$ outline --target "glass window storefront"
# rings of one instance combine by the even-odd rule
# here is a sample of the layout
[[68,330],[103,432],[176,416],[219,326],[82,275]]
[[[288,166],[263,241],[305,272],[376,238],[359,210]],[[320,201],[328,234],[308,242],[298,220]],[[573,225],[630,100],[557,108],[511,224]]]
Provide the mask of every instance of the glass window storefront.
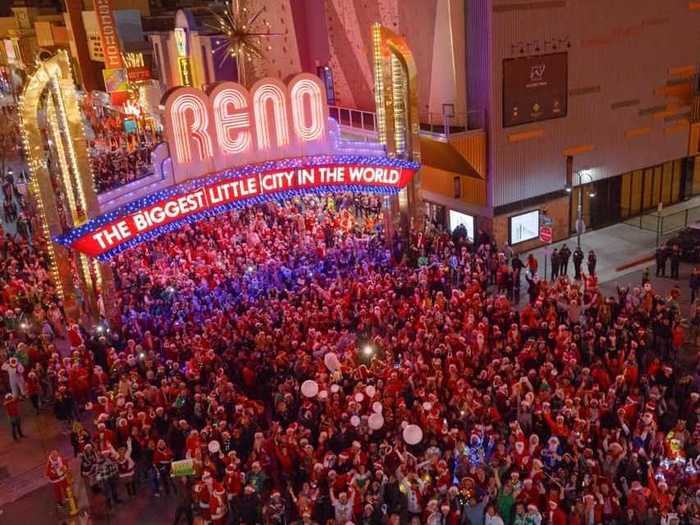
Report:
[[442,205],[428,201],[424,201],[426,214],[426,220],[430,222],[432,226],[440,230],[453,232],[456,227],[463,225],[466,230],[468,238],[473,242],[475,234],[476,217],[474,216],[450,209]]
[[[581,193],[583,198],[582,209],[586,226],[594,229],[606,226],[656,210],[660,202],[666,207],[700,193],[700,162],[696,162],[694,158],[682,158],[662,164],[632,171],[621,175],[585,184]],[[574,234],[577,212],[578,186],[572,193],[570,209],[571,213],[570,230]]]
[[426,218],[431,224],[434,227],[438,229],[443,229],[447,227],[446,216],[446,210],[444,206],[428,201],[424,201],[425,206]]
[[455,228],[461,225],[465,227],[467,234],[468,239],[472,241],[474,240],[474,217],[470,215],[466,214],[453,210],[449,210],[449,228],[450,232],[453,232]]

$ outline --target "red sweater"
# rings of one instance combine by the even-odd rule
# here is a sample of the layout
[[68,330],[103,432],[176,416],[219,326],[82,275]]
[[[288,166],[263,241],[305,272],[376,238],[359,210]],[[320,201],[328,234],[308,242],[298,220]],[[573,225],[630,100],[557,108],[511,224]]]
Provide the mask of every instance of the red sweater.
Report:
[[19,407],[18,402],[15,398],[10,400],[6,400],[4,403],[5,408],[9,417],[13,418],[15,417],[19,417]]

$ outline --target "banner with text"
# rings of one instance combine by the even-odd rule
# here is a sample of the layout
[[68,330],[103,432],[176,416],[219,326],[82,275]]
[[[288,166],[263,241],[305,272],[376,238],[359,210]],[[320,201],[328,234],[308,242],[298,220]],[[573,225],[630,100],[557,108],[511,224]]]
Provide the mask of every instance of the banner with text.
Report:
[[106,69],[116,69],[124,67],[121,52],[121,46],[118,35],[112,8],[111,0],[95,0],[94,3],[95,12],[101,35],[102,49]]
[[282,200],[306,193],[321,193],[351,191],[394,194],[406,186],[418,169],[418,164],[409,161],[379,157],[349,156],[340,155],[297,158],[246,166],[188,182],[156,193],[96,218],[54,239],[58,243],[104,261],[123,251],[183,225],[233,209],[264,202],[271,199]]

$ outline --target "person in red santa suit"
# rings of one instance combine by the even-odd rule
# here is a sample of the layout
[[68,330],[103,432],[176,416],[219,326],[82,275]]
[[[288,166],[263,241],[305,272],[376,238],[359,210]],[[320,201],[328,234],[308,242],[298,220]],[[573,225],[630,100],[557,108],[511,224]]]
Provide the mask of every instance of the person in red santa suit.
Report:
[[560,508],[557,502],[553,500],[548,500],[548,508],[545,513],[545,517],[549,525],[567,525],[567,516],[565,512]]
[[76,348],[84,343],[82,335],[79,328],[78,324],[72,324],[70,328],[67,333],[67,338],[72,348]]
[[527,505],[533,504],[540,508],[541,501],[543,498],[544,491],[541,486],[535,485],[530,477],[523,481],[521,490],[518,496],[517,501],[521,502]]
[[201,461],[201,441],[199,433],[195,428],[190,433],[186,440],[186,458],[191,458],[196,460]]
[[95,436],[95,441],[97,442],[98,446],[100,452],[111,451],[116,451],[114,446],[116,442],[116,439],[113,431],[107,428],[105,423],[101,422],[97,426],[97,432]]
[[48,478],[53,487],[55,500],[58,505],[62,506],[67,498],[67,494],[68,482],[67,478],[68,470],[66,463],[57,450],[53,450],[49,454],[45,472],[46,477]]
[[23,433],[21,426],[21,419],[19,405],[17,398],[10,393],[5,396],[4,406],[11,423],[12,437],[16,441],[22,438],[26,437]]
[[211,484],[213,480],[210,472],[204,471],[201,480],[196,483],[194,487],[194,498],[199,508],[200,515],[204,524],[208,524],[211,523],[210,519],[211,515],[210,510],[211,488]]
[[212,525],[225,525],[227,517],[228,507],[226,499],[226,491],[220,483],[214,481],[212,484],[212,488],[209,503],[209,507]]
[[[166,495],[170,495],[171,490],[172,490],[170,474],[171,464],[173,460],[173,454],[172,452],[163,439],[159,439],[153,454],[153,466],[158,470],[159,474],[160,483],[164,489]],[[156,494],[160,492],[160,487],[158,487]]]
[[136,495],[136,486],[134,481],[135,463],[131,457],[132,447],[132,440],[130,436],[127,440],[127,446],[119,448],[116,461],[119,472],[120,483],[124,484],[128,496],[133,497]]

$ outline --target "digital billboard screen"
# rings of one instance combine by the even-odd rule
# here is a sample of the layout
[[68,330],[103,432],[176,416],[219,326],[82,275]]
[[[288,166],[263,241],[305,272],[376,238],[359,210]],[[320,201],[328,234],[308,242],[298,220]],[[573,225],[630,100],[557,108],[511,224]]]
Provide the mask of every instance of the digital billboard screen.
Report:
[[567,74],[568,56],[566,52],[542,55],[521,57],[503,60],[503,127],[511,127],[543,120],[558,118],[566,116],[567,108],[568,73]]

